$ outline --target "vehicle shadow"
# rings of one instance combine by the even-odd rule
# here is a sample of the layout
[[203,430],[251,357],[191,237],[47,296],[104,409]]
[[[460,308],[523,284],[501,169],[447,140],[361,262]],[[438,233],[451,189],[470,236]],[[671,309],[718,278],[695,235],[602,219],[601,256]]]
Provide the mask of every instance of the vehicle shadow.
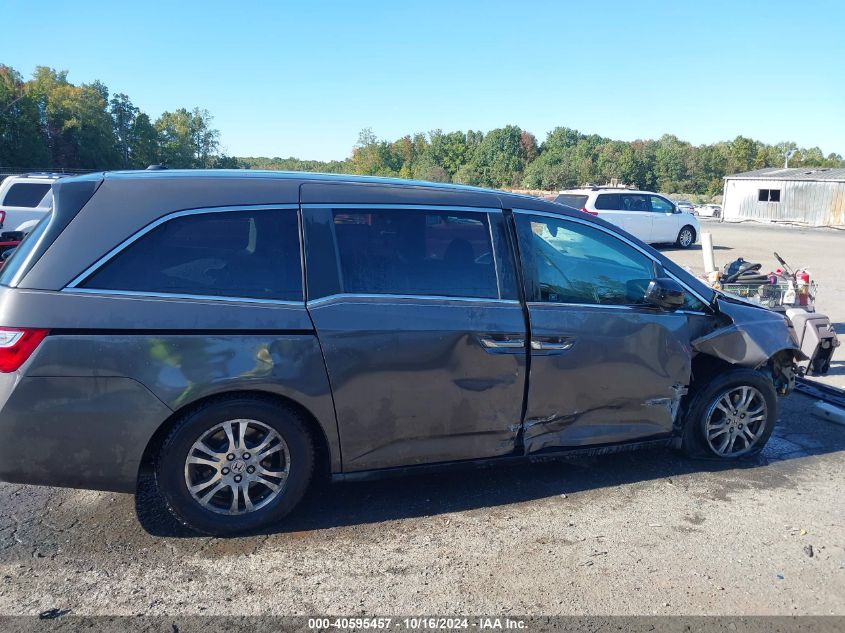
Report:
[[[400,478],[334,485],[324,482],[317,482],[299,507],[282,524],[258,533],[264,534],[297,532],[374,523],[484,508],[489,510],[495,507],[652,480],[667,479],[695,473],[718,473],[728,471],[760,471],[759,475],[744,473],[741,478],[757,480],[755,485],[765,486],[771,477],[764,468],[770,463],[845,450],[845,428],[835,427],[810,436],[788,426],[778,428],[761,456],[744,461],[731,462],[689,459],[673,449],[651,450],[530,463],[529,462],[448,472],[413,475]],[[136,497],[136,511],[143,528],[155,537],[196,538],[197,534],[178,524],[168,513],[150,480],[143,482]]]

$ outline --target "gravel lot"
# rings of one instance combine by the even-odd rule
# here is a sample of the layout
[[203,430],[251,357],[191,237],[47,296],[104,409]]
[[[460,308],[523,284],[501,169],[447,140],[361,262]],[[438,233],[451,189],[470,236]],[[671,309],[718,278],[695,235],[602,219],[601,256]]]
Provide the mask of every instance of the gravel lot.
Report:
[[[240,538],[214,539],[187,535],[169,521],[149,489],[137,498],[127,495],[0,484],[0,614],[33,614],[55,608],[75,614],[438,614],[845,614],[845,429],[810,416],[811,400],[796,394],[783,401],[780,422],[765,453],[753,462],[727,468],[713,461],[690,461],[671,451],[652,451],[369,483],[318,487],[282,531]],[[708,223],[716,240],[720,265],[739,255],[769,264],[767,252],[776,249],[791,263],[809,267],[823,287],[819,308],[845,323],[845,259],[842,233]],[[684,264],[701,269],[700,251],[666,251]],[[840,380],[845,368],[841,351],[834,371]]]

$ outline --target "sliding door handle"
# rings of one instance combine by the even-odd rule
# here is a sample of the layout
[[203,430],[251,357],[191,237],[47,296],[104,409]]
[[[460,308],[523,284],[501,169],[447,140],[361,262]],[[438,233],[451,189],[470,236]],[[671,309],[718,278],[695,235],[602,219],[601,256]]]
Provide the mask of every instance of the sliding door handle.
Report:
[[495,338],[487,336],[478,337],[482,347],[488,350],[498,350],[521,349],[525,349],[525,341],[521,338]]

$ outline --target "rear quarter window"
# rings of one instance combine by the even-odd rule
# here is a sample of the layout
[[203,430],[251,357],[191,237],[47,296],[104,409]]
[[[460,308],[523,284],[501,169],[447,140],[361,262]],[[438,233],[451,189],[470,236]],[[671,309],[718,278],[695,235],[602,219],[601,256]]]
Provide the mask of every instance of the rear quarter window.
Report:
[[81,283],[80,287],[103,290],[277,300],[302,300],[302,287],[298,219],[296,210],[245,210],[243,211],[193,214],[172,219],[150,231],[128,246]]
[[618,194],[599,194],[594,205],[597,210],[619,210],[622,208],[621,203],[621,196]]
[[22,182],[11,185],[4,198],[1,204],[4,206],[17,207],[36,207],[50,190],[52,186],[48,183],[30,183]]
[[587,201],[588,197],[587,195],[571,194],[560,194],[555,198],[554,202],[568,206],[579,210],[583,208]]

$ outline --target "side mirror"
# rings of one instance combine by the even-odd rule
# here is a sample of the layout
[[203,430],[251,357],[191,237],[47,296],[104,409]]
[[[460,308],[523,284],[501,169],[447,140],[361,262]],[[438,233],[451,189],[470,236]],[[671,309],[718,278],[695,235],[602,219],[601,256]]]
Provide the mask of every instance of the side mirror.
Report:
[[644,300],[648,304],[664,310],[674,310],[683,306],[685,298],[684,289],[679,283],[670,278],[657,278],[650,281],[644,295]]

